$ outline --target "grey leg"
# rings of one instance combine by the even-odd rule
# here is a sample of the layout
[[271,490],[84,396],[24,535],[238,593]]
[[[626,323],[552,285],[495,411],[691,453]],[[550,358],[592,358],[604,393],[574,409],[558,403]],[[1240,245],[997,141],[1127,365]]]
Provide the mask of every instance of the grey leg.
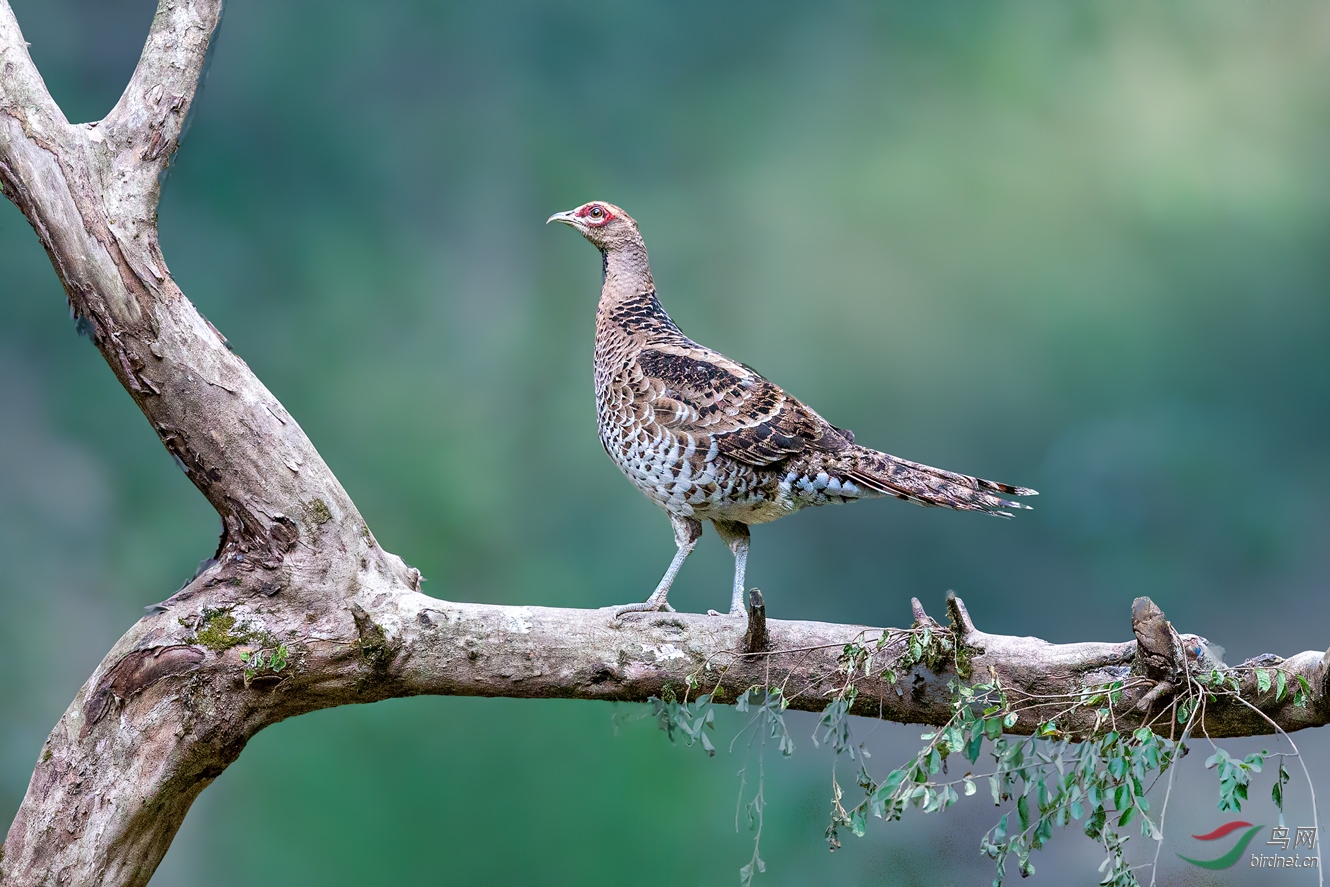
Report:
[[[715,520],[713,524],[721,538],[734,554],[735,568],[731,605],[728,616],[746,616],[745,597],[745,572],[750,543],[750,534],[748,526],[742,522]],[[723,615],[715,611],[709,611],[709,615]]]
[[617,618],[627,613],[660,610],[672,610],[667,601],[668,592],[683,563],[694,548],[702,533],[702,523],[696,519],[670,515],[678,550],[653,594],[643,603],[625,605],[615,608],[614,615]]

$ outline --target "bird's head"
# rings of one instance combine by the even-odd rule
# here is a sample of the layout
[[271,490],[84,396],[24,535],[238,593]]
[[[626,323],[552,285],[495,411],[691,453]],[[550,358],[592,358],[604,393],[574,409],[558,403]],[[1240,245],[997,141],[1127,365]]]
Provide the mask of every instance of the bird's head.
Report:
[[603,251],[612,251],[618,248],[640,242],[641,238],[635,221],[617,206],[602,201],[592,201],[572,210],[556,213],[547,220],[547,224],[556,221],[569,225],[577,230],[593,244]]

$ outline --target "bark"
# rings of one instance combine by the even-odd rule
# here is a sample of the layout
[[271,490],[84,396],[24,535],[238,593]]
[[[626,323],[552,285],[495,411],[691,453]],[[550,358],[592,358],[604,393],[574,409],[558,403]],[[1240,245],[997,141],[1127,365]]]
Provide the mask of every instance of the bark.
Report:
[[[873,643],[888,632],[869,675],[857,675],[854,713],[916,724],[943,724],[951,715],[950,680],[998,679],[1016,696],[1036,701],[1122,680],[1125,694],[1114,710],[1119,724],[1139,724],[1177,695],[1206,660],[1204,640],[1177,634],[1153,604],[1138,601],[1131,618],[1135,641],[1062,645],[977,631],[959,599],[949,600],[949,626],[936,624],[915,601],[914,624],[953,645],[952,653],[908,665],[908,636],[892,629],[767,619],[758,597],[752,626],[736,618],[646,613],[616,621],[607,611],[482,605],[442,601],[419,593],[419,573],[379,546],[354,505],[300,427],[175,285],[157,242],[156,209],[163,173],[176,150],[221,13],[221,0],[161,0],[138,66],[117,106],[100,122],[71,125],[48,95],[6,0],[0,0],[0,187],[31,223],[64,287],[74,313],[166,446],[222,517],[224,531],[215,559],[190,583],[128,629],[90,677],[43,745],[30,785],[0,853],[0,883],[13,884],[147,884],[195,797],[237,757],[251,736],[281,719],[336,705],[421,694],[638,700],[718,689],[729,700],[753,686],[782,685],[793,708],[820,710],[850,679],[844,645]],[[1326,655],[1310,652],[1257,662],[1306,680],[1311,692],[1302,705],[1259,692],[1251,669],[1241,672],[1246,703],[1222,696],[1206,708],[1205,728],[1211,736],[1236,736],[1321,725],[1330,721]],[[1012,732],[1025,732],[1060,707],[1051,702],[1022,715]],[[1082,709],[1058,721],[1072,733],[1092,728],[1093,714]],[[899,666],[894,684],[880,676],[885,666]]]

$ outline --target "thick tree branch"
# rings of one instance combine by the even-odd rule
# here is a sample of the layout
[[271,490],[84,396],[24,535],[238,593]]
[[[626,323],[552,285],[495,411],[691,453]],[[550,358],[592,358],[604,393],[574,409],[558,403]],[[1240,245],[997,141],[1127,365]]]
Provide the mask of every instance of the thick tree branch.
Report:
[[[156,245],[156,212],[164,173],[177,150],[211,50],[212,38],[220,22],[223,0],[160,2],[138,64],[121,98],[105,119],[86,128],[95,155],[94,168],[113,233],[128,261],[135,262],[138,273],[160,279],[165,269]],[[151,255],[142,256],[128,243],[152,244]]]
[[0,7],[0,109],[17,118],[32,130],[34,136],[40,138],[42,134],[67,125],[65,117],[50,95],[31,58],[16,20],[6,0]]
[[[162,0],[137,69],[115,109],[101,123],[70,125],[52,101],[30,59],[7,0],[0,0],[0,185],[30,222],[48,253],[76,316],[166,446],[223,519],[224,533],[214,564],[126,632],[93,673],[49,736],[0,856],[0,881],[9,884],[146,884],[196,796],[236,758],[252,735],[281,719],[330,706],[420,694],[643,700],[706,691],[733,699],[750,687],[781,683],[793,708],[818,711],[852,679],[858,691],[853,712],[917,724],[942,724],[952,715],[950,681],[995,680],[1028,705],[1012,731],[1025,732],[1094,688],[1121,681],[1124,694],[1113,710],[1119,724],[1135,726],[1192,686],[1195,674],[1213,667],[1202,639],[1177,634],[1153,605],[1137,602],[1131,642],[1058,645],[978,631],[959,599],[948,601],[949,625],[942,626],[913,601],[915,634],[860,626],[766,620],[757,596],[751,624],[724,617],[651,613],[615,621],[608,612],[445,602],[419,594],[419,573],[380,548],[348,496],[296,423],[174,284],[158,246],[155,214],[160,178],[178,143],[220,15],[221,0]],[[1222,695],[1206,708],[1205,728],[1213,737],[1298,729],[1330,722],[1326,656],[1307,653],[1258,663],[1311,690],[1301,704],[1259,689],[1253,668],[1234,671],[1255,710]],[[925,629],[950,652],[916,661],[908,641]],[[1074,734],[1094,727],[1087,705],[1059,717],[1060,728]],[[845,651],[873,649],[872,669]]]

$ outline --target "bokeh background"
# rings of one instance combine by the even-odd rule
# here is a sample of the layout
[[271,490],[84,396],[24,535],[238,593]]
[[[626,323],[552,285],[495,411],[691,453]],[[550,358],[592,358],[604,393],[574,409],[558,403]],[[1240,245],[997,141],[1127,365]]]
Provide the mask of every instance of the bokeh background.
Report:
[[[1230,660],[1326,647],[1330,558],[1330,8],[1325,3],[886,4],[525,2],[235,3],[228,8],[207,81],[161,204],[162,245],[179,283],[304,426],[387,547],[423,570],[429,593],[457,600],[592,607],[643,599],[674,551],[668,523],[606,460],[595,438],[590,364],[599,257],[571,231],[543,227],[548,214],[597,197],[624,205],[642,223],[664,303],[689,334],[758,368],[868,443],[913,459],[1040,488],[1036,510],[1008,522],[879,502],[811,512],[756,530],[749,577],[778,617],[904,625],[911,594],[938,611],[948,588],[963,594],[982,629],[1067,641],[1128,638],[1130,600],[1148,593],[1178,625],[1226,646]],[[741,766],[752,789],[757,751],[724,750],[742,720],[723,717],[717,758],[671,746],[640,707],[575,702],[421,698],[315,713],[264,731],[196,804],[153,884],[733,884],[753,837],[733,824]],[[0,224],[0,824],[17,808],[44,737],[114,639],[212,553],[220,526],[87,342],[78,338],[45,255],[20,214],[5,202]],[[796,756],[766,755],[765,885],[984,883],[993,876],[977,840],[998,814],[979,795],[945,814],[874,827],[829,857],[822,836],[829,808],[831,757],[808,741],[814,719],[795,714]],[[70,120],[101,118],[126,84],[154,10],[151,0],[12,0],[35,59]],[[1308,873],[1233,870],[1196,879],[1173,855],[1208,850],[1187,837],[1221,822],[1205,743],[1179,767],[1161,856],[1165,883],[1312,883]],[[731,558],[710,532],[674,587],[673,603],[695,612],[727,601]],[[1073,827],[1035,858],[1037,884],[1094,884],[1100,853]],[[859,722],[881,773],[917,748],[919,728]],[[1323,797],[1330,797],[1330,743],[1324,730],[1296,736]],[[1245,819],[1273,822],[1268,779],[1255,785]],[[1311,824],[1302,777],[1290,786],[1289,824]],[[1226,744],[1236,752],[1279,745],[1268,739]]]

